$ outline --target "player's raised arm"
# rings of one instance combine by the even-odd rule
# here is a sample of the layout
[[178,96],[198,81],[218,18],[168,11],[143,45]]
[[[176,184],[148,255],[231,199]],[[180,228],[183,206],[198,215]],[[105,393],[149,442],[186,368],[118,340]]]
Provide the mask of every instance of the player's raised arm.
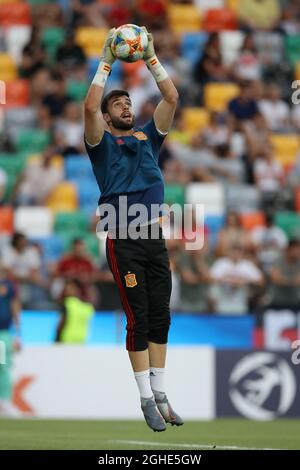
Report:
[[156,81],[163,98],[158,105],[154,113],[154,120],[156,128],[163,133],[168,132],[172,124],[178,100],[178,92],[168,75],[156,56],[154,46],[152,34],[147,32],[146,27],[144,29],[148,36],[148,46],[143,58],[148,68]]
[[97,145],[102,139],[104,131],[104,122],[100,108],[104,90],[105,84],[111,70],[112,65],[115,60],[110,47],[112,40],[112,36],[116,28],[112,28],[109,32],[105,42],[97,71],[85,99],[84,106],[85,134],[85,138],[88,144],[92,145]]

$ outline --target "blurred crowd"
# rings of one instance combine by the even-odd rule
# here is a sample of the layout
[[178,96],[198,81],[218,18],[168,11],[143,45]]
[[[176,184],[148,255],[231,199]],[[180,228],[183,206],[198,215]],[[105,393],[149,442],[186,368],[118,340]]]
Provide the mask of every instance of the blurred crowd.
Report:
[[[180,100],[173,127],[161,150],[160,164],[167,186],[186,188],[190,183],[220,185],[227,191],[237,188],[235,201],[225,200],[225,214],[213,238],[209,226],[204,228],[206,241],[203,250],[185,251],[183,240],[168,241],[173,278],[172,310],[198,313],[241,314],[258,311],[268,306],[276,308],[298,308],[300,304],[300,240],[297,231],[290,233],[278,224],[277,212],[284,211],[294,214],[299,210],[300,153],[296,147],[294,161],[285,161],[285,147],[278,158],[277,136],[289,142],[300,130],[300,105],[292,102],[292,82],[297,79],[297,64],[288,53],[288,44],[297,41],[300,52],[300,3],[296,0],[242,0],[238,1],[214,0],[175,1],[153,0],[64,0],[50,3],[32,2],[29,40],[22,47],[17,64],[17,75],[29,83],[29,103],[23,108],[0,108],[0,208],[11,207],[46,206],[51,195],[65,180],[65,166],[69,156],[84,156],[82,102],[97,65],[97,57],[90,54],[79,32],[92,28],[104,30],[126,23],[145,25],[153,34],[157,54],[179,90]],[[23,307],[27,309],[51,309],[60,304],[69,281],[78,282],[77,296],[102,310],[121,309],[116,288],[103,254],[96,258],[89,252],[84,238],[76,237],[69,242],[67,251],[51,261],[45,259],[42,246],[18,229],[8,236],[0,233],[1,264],[18,283]],[[121,88],[129,91],[134,107],[137,127],[151,118],[159,98],[158,87],[142,62],[128,64],[116,62],[106,89]],[[181,5],[195,8],[207,22],[207,30],[192,31],[190,36],[176,30],[170,10]],[[8,175],[1,163],[1,155],[12,156],[18,149],[32,154],[8,191]],[[234,26],[226,33],[209,29],[209,12],[213,9],[231,11]],[[17,136],[20,129],[37,130],[48,137],[40,148],[30,151],[36,141],[20,143]],[[248,210],[260,214],[258,223],[246,225],[244,215]],[[7,53],[4,30],[0,25],[0,52]],[[87,232],[94,234],[97,219],[91,212]],[[187,109],[193,117],[193,108],[202,110],[195,114],[195,122],[187,123]],[[54,40],[46,41],[44,31],[52,28]],[[224,95],[229,85],[234,92],[224,104]],[[236,204],[242,194],[246,194],[244,204]],[[247,193],[256,195],[253,207]],[[214,90],[210,99],[208,89]]]

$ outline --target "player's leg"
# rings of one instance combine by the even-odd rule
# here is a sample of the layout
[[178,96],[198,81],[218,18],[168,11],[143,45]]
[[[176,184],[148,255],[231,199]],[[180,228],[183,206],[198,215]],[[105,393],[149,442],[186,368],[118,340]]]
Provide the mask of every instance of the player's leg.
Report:
[[130,240],[114,240],[107,238],[107,257],[109,265],[118,286],[123,307],[127,317],[127,327],[126,346],[140,394],[142,410],[147,424],[155,431],[161,431],[165,430],[165,424],[156,404],[151,387],[150,380],[148,345],[148,301],[147,284],[145,272],[145,267],[146,259],[144,251],[137,241]]
[[157,405],[166,422],[170,422],[173,425],[182,425],[183,422],[179,415],[175,413],[167,399],[164,380],[167,349],[168,335],[170,323],[170,311],[169,306],[171,291],[171,275],[168,255],[164,240],[151,240],[151,255],[147,269],[148,294],[149,298],[149,324],[148,343],[150,366],[150,377],[151,385]]

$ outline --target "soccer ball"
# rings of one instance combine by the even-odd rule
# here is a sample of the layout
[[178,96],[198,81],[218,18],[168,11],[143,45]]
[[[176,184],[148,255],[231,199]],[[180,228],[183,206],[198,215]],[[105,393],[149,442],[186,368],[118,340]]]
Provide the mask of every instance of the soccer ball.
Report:
[[148,45],[148,39],[147,35],[144,30],[140,27],[136,25],[132,24],[126,24],[117,28],[113,36],[111,47],[112,52],[116,58],[126,62],[135,62],[143,58],[144,53]]

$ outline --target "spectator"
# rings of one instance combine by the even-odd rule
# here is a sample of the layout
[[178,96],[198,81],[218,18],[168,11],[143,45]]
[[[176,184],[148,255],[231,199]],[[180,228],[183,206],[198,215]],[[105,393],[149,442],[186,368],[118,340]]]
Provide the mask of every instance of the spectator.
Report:
[[259,108],[261,112],[266,120],[268,126],[272,131],[277,132],[281,132],[285,131],[289,128],[290,124],[290,110],[288,106],[281,98],[281,91],[278,85],[274,84],[269,84],[266,88],[266,93],[265,98],[258,103]]
[[230,212],[227,216],[224,228],[219,231],[217,241],[215,252],[217,257],[222,257],[226,255],[234,245],[239,244],[244,248],[247,248],[249,245],[249,239],[247,233],[242,226],[240,217],[238,213],[234,212]]
[[63,166],[60,166],[55,163],[55,159],[57,155],[54,147],[47,147],[40,157],[31,159],[27,164],[26,168],[19,178],[14,189],[14,193],[13,198],[18,205],[44,205],[49,195],[51,194],[58,184],[62,182],[64,177],[64,171]]
[[238,3],[238,7],[237,11],[240,22],[242,27],[247,30],[255,30],[259,29],[264,30],[271,30],[277,28],[280,17],[280,7],[279,0],[243,0]]
[[81,286],[79,282],[74,279],[72,280],[68,280],[65,286],[65,293],[60,313],[61,317],[58,325],[56,341],[57,341],[67,344],[82,344],[86,343],[88,337],[90,321],[95,311],[93,305],[81,299]]
[[[19,332],[20,321],[19,320],[20,306],[16,288],[12,281],[8,277],[1,260],[0,261],[0,342],[3,350],[3,346],[4,344],[5,358],[5,364],[0,364],[0,416],[15,416],[16,412],[12,404],[12,394],[13,390],[11,372],[13,351],[16,351],[20,349]],[[14,341],[11,332],[11,327],[15,326],[16,338]]]
[[176,271],[178,272],[180,284],[180,303],[179,307],[181,311],[200,313],[206,312],[209,310],[208,299],[208,286],[210,281],[209,270],[207,263],[201,250],[192,250],[188,251],[183,251],[178,257]]
[[51,116],[55,118],[60,117],[62,114],[66,105],[70,100],[66,94],[66,84],[65,79],[63,75],[57,73],[53,75],[50,87],[49,93],[44,96],[43,101],[43,105],[48,109]]
[[272,268],[270,277],[271,283],[268,294],[269,294],[268,304],[274,308],[284,308],[299,309],[300,301],[300,241],[292,238],[287,246],[284,254]]
[[254,286],[261,287],[264,281],[262,273],[254,263],[246,258],[244,251],[241,245],[233,245],[226,256],[215,261],[211,268],[210,273],[213,285],[210,291],[210,295],[214,306],[214,311],[221,314],[244,314],[248,312],[248,308],[250,295],[250,287]]
[[261,193],[263,207],[266,210],[274,208],[274,204],[278,201],[284,180],[283,168],[279,162],[274,159],[272,146],[270,145],[261,151],[259,158],[256,159],[254,163],[254,178],[257,186]]
[[210,115],[210,120],[208,126],[202,130],[201,134],[203,138],[203,142],[209,147],[213,147],[229,143],[230,138],[231,134],[231,130],[228,124],[224,120],[221,114],[217,112],[212,112]]
[[82,111],[81,107],[78,103],[74,102],[70,102],[65,105],[64,112],[62,119],[57,120],[55,127],[55,140],[57,145],[60,149],[63,155],[72,154],[77,154],[84,153],[84,149],[83,136],[84,131],[82,119]]
[[45,68],[47,59],[46,53],[42,44],[41,39],[41,33],[40,29],[35,26],[32,29],[31,36],[29,41],[23,48],[20,66],[20,73],[21,77],[27,78],[31,78],[40,68]]
[[256,115],[258,111],[258,107],[255,98],[255,92],[253,84],[249,81],[245,81],[240,84],[240,92],[238,96],[229,102],[228,110],[234,123],[234,127],[238,128],[241,121],[243,122],[252,119]]
[[136,13],[138,21],[137,24],[141,24],[146,26],[150,31],[155,30],[160,30],[167,27],[165,26],[168,24],[167,11],[166,6],[164,1],[160,0],[151,0],[151,3],[147,0],[138,0]]
[[224,144],[216,146],[215,152],[216,158],[212,166],[212,173],[215,178],[221,182],[226,183],[241,183],[244,179],[244,166],[241,160],[233,156],[233,155],[228,144]]
[[67,37],[65,43],[60,46],[57,50],[56,55],[57,68],[60,73],[64,76],[71,74],[76,74],[77,78],[84,78],[86,70],[86,63],[87,61],[85,53],[81,46],[75,43],[74,32],[69,32]]
[[64,291],[65,283],[69,280],[75,280],[79,282],[80,290],[80,296],[82,300],[95,304],[96,300],[93,283],[95,279],[96,268],[86,250],[85,242],[79,238],[75,238],[72,243],[71,252],[58,261],[58,262],[54,276],[56,278],[53,287],[53,291],[57,299],[64,295]]
[[239,55],[234,65],[234,73],[238,81],[239,80],[260,80],[262,73],[262,68],[257,50],[254,41],[253,34],[248,33],[245,37],[243,44],[240,50]]
[[223,60],[221,51],[219,33],[212,33],[209,38],[205,46],[201,57],[195,66],[194,71],[194,79],[196,83],[203,85],[209,82],[220,82],[228,80],[228,76],[227,71],[223,64]]
[[266,222],[265,226],[259,226],[251,230],[250,239],[255,251],[258,260],[264,272],[270,272],[271,267],[278,259],[282,251],[286,248],[288,241],[286,234],[282,229],[274,224],[273,217],[271,214],[266,214]]
[[44,293],[44,297],[48,298],[48,288],[49,286],[48,279],[44,277],[41,271],[41,259],[40,254],[36,247],[30,246],[26,237],[21,233],[16,232],[13,236],[10,245],[3,248],[2,257],[2,262],[7,271],[9,276],[20,284],[20,298],[23,308],[35,308],[36,293],[38,292],[39,299],[41,291]]

